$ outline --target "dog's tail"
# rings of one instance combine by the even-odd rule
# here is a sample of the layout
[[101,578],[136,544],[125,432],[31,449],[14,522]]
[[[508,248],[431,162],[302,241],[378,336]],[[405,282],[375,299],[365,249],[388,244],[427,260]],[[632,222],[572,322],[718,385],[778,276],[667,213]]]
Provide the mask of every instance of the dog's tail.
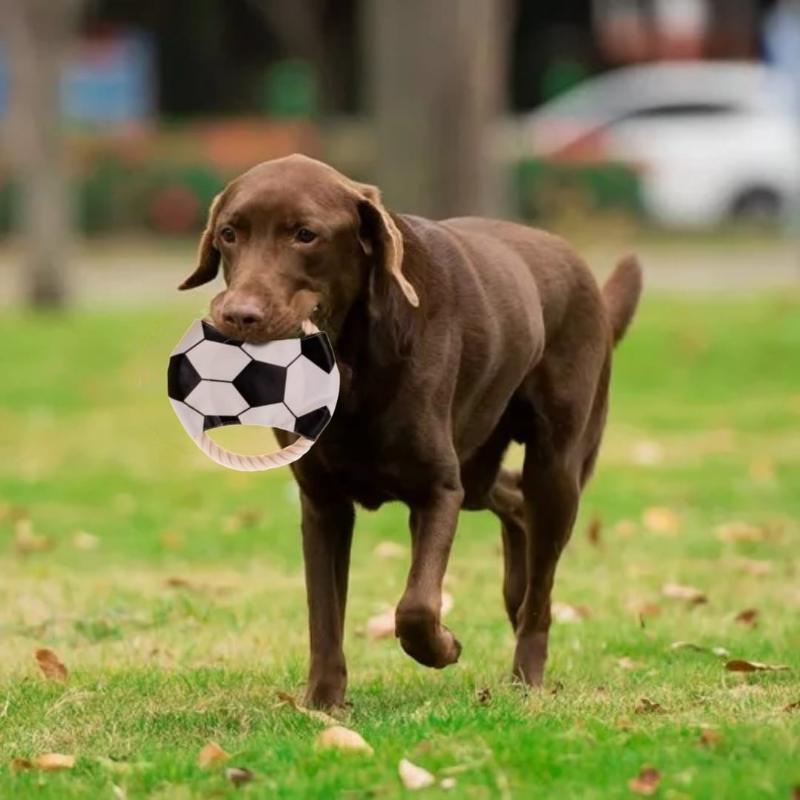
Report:
[[619,342],[623,337],[633,317],[637,307],[642,289],[642,271],[639,263],[635,256],[629,255],[622,259],[604,285],[602,291],[612,329],[614,343]]

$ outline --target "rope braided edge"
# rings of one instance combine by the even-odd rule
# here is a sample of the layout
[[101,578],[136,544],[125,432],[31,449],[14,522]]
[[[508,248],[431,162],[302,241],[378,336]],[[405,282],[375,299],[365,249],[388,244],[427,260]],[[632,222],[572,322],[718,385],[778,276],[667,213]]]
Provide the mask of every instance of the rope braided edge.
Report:
[[[315,441],[301,436],[290,445],[274,453],[255,455],[237,454],[220,446],[203,431],[192,439],[203,453],[218,465],[242,472],[258,472],[285,466],[294,462],[307,453]],[[318,332],[318,328],[309,320],[305,320],[302,324],[303,334],[310,335]]]

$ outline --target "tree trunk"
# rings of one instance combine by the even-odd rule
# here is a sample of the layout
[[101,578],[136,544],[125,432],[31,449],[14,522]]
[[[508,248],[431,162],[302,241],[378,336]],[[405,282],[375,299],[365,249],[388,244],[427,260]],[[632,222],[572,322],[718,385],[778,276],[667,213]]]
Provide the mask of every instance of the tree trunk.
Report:
[[20,228],[23,246],[22,281],[28,301],[35,307],[53,307],[65,304],[68,293],[67,268],[71,236],[71,219],[60,108],[60,82],[63,64],[73,33],[81,0],[0,0],[0,15],[10,67],[11,99],[9,114],[9,140],[13,171],[20,185]]
[[363,32],[369,73],[371,109],[374,113],[377,142],[376,178],[390,204],[399,210],[440,217],[462,214],[503,214],[504,176],[494,144],[500,114],[505,106],[506,55],[511,2],[501,0],[365,0]]

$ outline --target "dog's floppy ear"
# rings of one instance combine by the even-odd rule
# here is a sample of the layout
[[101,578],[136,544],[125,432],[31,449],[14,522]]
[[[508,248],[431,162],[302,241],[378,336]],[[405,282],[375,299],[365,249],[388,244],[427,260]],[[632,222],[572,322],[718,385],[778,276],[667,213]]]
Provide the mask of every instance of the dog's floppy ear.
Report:
[[205,229],[201,237],[198,252],[198,262],[194,272],[187,277],[179,286],[179,290],[191,289],[211,281],[217,275],[220,264],[220,254],[214,245],[214,231],[218,212],[222,196],[222,192],[212,200]]
[[373,186],[359,184],[357,188],[361,198],[358,203],[358,211],[360,220],[359,239],[366,253],[377,255],[381,260],[385,272],[396,281],[409,304],[415,307],[419,307],[419,298],[414,287],[405,276],[402,269],[404,251],[402,235],[392,217],[382,204],[379,190]]

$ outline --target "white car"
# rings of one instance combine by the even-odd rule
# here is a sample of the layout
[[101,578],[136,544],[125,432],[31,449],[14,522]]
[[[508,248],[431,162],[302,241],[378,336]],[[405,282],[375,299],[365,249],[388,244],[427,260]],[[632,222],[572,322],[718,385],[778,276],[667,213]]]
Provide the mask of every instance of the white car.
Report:
[[642,202],[647,213],[660,224],[704,228],[731,219],[777,220],[787,217],[800,199],[800,120],[794,107],[791,87],[779,72],[756,62],[664,62],[615,70],[587,81],[522,118],[521,154],[552,161],[581,163],[620,162],[630,165],[639,173]]

